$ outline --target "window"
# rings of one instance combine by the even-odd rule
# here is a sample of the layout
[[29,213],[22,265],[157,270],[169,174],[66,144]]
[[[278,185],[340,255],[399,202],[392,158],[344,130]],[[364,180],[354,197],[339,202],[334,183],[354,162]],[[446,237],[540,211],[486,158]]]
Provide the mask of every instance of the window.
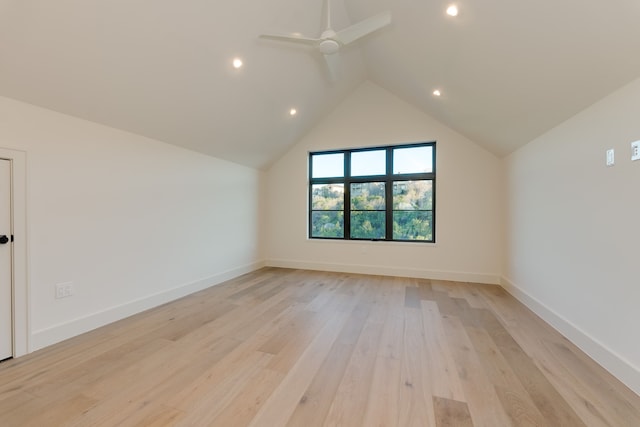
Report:
[[309,237],[323,239],[377,240],[435,242],[435,142],[415,144],[309,153]]

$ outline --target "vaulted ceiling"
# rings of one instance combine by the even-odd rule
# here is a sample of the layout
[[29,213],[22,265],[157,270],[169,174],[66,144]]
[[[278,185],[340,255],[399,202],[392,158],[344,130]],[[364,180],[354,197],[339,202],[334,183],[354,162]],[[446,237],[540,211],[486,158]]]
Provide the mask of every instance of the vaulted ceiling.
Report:
[[[257,168],[266,168],[365,80],[371,80],[500,156],[509,153],[640,75],[640,3],[636,0],[512,0],[454,1],[461,13],[454,18],[444,14],[450,2],[437,0],[331,0],[336,30],[388,9],[392,14],[392,25],[340,50],[341,71],[338,80],[331,83],[321,58],[313,49],[257,39],[261,32],[297,32],[316,37],[322,32],[323,0],[179,0],[0,0],[0,95],[5,96]],[[231,61],[239,56],[245,66],[234,70]],[[291,107],[298,110],[296,117],[289,114]],[[441,97],[432,96],[435,89],[441,90]]]

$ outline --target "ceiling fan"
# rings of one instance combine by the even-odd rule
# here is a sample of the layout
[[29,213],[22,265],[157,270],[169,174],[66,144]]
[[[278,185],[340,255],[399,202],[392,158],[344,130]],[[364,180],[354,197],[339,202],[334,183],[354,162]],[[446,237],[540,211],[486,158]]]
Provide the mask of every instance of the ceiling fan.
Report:
[[316,47],[324,57],[332,81],[336,81],[338,69],[338,53],[341,47],[350,44],[359,39],[384,27],[391,23],[391,14],[387,11],[371,17],[338,31],[334,30],[331,25],[331,17],[330,0],[326,0],[326,28],[318,38],[307,37],[297,33],[285,35],[265,34],[260,35],[259,38],[294,43]]

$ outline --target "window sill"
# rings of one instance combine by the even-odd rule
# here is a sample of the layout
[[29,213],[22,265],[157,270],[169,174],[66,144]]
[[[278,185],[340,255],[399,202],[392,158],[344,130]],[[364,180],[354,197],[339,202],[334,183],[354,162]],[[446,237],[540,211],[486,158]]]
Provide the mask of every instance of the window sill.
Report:
[[373,245],[396,246],[405,246],[418,247],[433,248],[437,247],[437,243],[423,242],[416,241],[414,242],[390,241],[382,240],[353,240],[331,239],[324,239],[308,238],[307,236],[306,240],[310,243],[319,243],[323,244],[330,243],[336,244],[359,245]]

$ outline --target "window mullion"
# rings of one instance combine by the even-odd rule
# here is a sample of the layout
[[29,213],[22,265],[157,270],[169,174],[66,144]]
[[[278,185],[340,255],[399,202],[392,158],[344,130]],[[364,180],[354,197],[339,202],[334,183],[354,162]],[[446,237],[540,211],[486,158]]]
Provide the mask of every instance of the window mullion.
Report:
[[393,240],[393,178],[392,174],[393,170],[393,149],[389,146],[386,151],[386,156],[387,164],[386,162],[385,191],[385,232],[386,240]]
[[350,168],[351,160],[351,152],[345,152],[344,161],[345,161],[344,168],[345,173],[344,176],[344,198],[345,198],[343,206],[344,210],[343,209],[344,237],[346,239],[351,239],[351,166]]

